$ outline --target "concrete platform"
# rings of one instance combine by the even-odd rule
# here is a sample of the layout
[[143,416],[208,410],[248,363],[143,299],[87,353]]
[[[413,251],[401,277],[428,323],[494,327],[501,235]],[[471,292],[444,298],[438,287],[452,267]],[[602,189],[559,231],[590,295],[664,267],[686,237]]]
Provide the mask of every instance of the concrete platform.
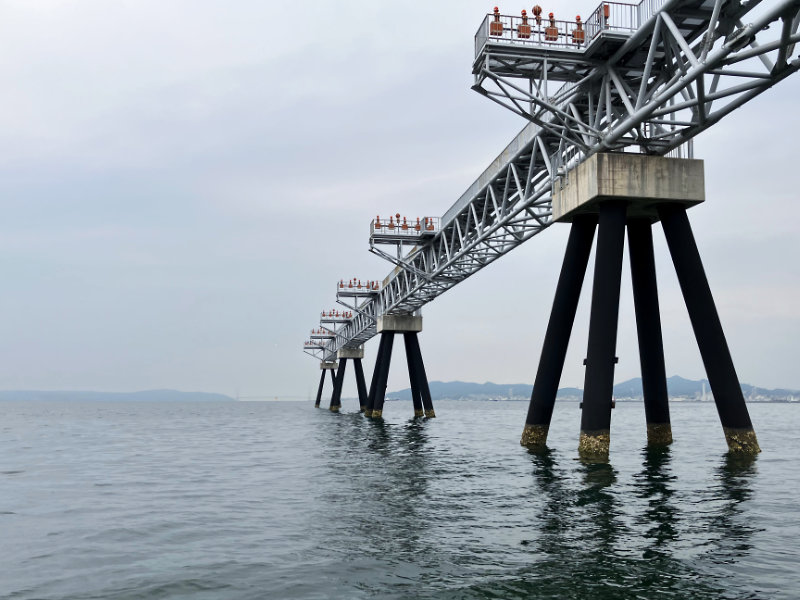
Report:
[[556,182],[553,194],[553,221],[569,222],[576,215],[598,212],[598,203],[605,200],[623,200],[628,202],[628,217],[649,217],[654,221],[658,220],[656,205],[667,202],[671,203],[678,202],[691,207],[705,200],[704,165],[702,160],[670,158],[626,153],[597,153],[567,174],[560,185]]
[[422,316],[408,315],[385,315],[378,317],[377,324],[377,332],[381,333],[385,331],[402,332],[422,332]]
[[356,348],[343,348],[338,350],[337,355],[338,359],[364,359],[364,349],[363,345]]

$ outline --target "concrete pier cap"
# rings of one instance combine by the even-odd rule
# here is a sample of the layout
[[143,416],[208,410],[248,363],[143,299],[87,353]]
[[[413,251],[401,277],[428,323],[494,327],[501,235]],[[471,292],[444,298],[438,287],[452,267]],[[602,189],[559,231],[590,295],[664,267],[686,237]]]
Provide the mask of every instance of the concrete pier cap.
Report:
[[325,370],[336,369],[338,368],[338,362],[332,361],[321,361],[320,366],[321,370]]
[[342,348],[338,350],[337,355],[338,359],[364,359],[364,346],[362,345],[355,348]]
[[599,213],[598,204],[606,200],[623,200],[628,202],[628,217],[648,217],[654,222],[658,220],[657,205],[667,203],[682,203],[688,208],[705,200],[704,165],[702,160],[674,158],[628,153],[597,153],[554,182],[553,197],[553,221],[569,222],[577,215]]
[[385,331],[390,332],[422,332],[422,316],[411,314],[393,314],[387,315],[379,316],[377,322],[377,332],[381,333]]

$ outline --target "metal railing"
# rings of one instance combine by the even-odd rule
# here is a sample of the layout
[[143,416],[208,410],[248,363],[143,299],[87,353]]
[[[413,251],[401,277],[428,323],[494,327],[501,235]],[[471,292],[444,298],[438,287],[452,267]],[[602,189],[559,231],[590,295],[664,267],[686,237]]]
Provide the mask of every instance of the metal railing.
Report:
[[679,158],[694,159],[694,149],[693,144],[694,138],[688,140],[684,143],[671,150],[663,156],[670,158]]
[[392,216],[387,219],[375,218],[370,223],[370,236],[390,236],[394,237],[401,236],[412,238],[419,237],[425,235],[435,235],[440,229],[440,217],[427,217],[412,219],[405,217],[397,217]]
[[380,291],[381,285],[379,281],[375,280],[367,280],[363,281],[359,279],[352,279],[350,280],[341,280],[337,284],[337,292],[344,293],[361,293],[365,294],[376,293]]
[[632,32],[639,28],[640,24],[638,5],[636,5],[614,2],[604,2],[590,15],[585,24],[587,41],[594,39],[598,34],[604,31],[617,31]]
[[643,24],[652,16],[661,10],[661,9],[668,0],[642,0],[637,6],[637,16],[639,25]]
[[644,0],[640,5],[615,2],[602,2],[585,21],[572,21],[552,19],[544,15],[537,19],[535,16],[518,16],[487,14],[475,35],[475,54],[477,58],[487,41],[492,42],[554,46],[565,48],[581,48],[587,46],[603,31],[634,32],[645,19],[662,5],[666,0]]
[[333,310],[329,311],[323,311],[321,314],[320,322],[330,322],[334,323],[343,322],[347,322],[353,318],[353,313],[350,311],[346,311]]

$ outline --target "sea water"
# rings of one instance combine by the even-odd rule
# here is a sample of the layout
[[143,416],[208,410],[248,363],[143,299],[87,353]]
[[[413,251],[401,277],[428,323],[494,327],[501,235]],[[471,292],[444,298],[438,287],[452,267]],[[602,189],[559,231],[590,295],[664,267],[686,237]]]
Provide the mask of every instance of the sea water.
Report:
[[519,402],[438,401],[435,420],[411,420],[411,402],[387,402],[383,421],[366,420],[347,399],[340,414],[312,407],[313,402],[149,403],[0,403],[0,598],[22,599],[223,598],[390,598],[727,599],[800,597],[800,474],[797,437],[800,405],[750,404],[750,411],[763,452],[753,461],[729,457],[713,403],[672,403],[674,443],[668,450],[646,451],[644,413],[641,403],[619,403],[613,413],[610,462],[584,465],[576,456],[580,414],[577,403],[557,403],[546,455],[533,455],[518,445],[528,404]]

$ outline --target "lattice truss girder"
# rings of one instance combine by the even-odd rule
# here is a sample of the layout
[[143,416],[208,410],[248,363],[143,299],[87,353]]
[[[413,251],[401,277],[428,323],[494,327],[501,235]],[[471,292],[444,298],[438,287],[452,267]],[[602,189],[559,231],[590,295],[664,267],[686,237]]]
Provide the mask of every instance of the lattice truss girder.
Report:
[[[607,62],[565,62],[557,67],[563,80],[567,69],[572,69],[576,77],[551,94],[547,81],[532,81],[527,91],[510,71],[500,75],[491,70],[492,60],[483,61],[476,86],[487,96],[532,121],[442,219],[442,230],[429,242],[412,248],[406,255],[393,256],[373,246],[371,250],[397,265],[376,295],[366,299],[338,297],[336,301],[354,312],[353,320],[336,329],[336,336],[318,356],[332,361],[341,347],[357,347],[376,335],[378,315],[412,312],[551,225],[551,189],[554,181],[594,152],[636,146],[644,152],[664,155],[799,68],[800,60],[796,58],[800,0],[764,0],[764,10],[754,13],[759,0],[746,4],[717,1],[704,8],[702,3],[667,0],[662,11],[647,21]],[[743,16],[754,17],[748,26],[742,25]],[[498,85],[494,92],[487,89],[489,82]]]
[[796,56],[800,18],[800,3],[796,0],[754,0],[744,3],[722,0],[711,2],[672,0],[638,29],[613,55],[603,62],[549,53],[533,57],[528,49],[515,53],[510,47],[488,47],[476,67],[476,91],[564,139],[586,156],[602,150],[619,150],[632,146],[647,154],[666,154],[800,68],[800,60]]
[[336,301],[354,312],[354,317],[326,347],[325,358],[332,359],[339,348],[358,346],[377,334],[377,317],[384,314],[411,313],[549,226],[551,222],[551,199],[552,179],[557,175],[554,157],[559,156],[558,165],[566,154],[564,141],[535,126],[530,126],[522,132],[529,138],[511,158],[498,168],[487,170],[487,183],[460,201],[461,208],[448,220],[444,220],[440,231],[429,243],[415,247],[405,256],[398,258],[373,247],[372,251],[392,261],[397,267],[384,282],[378,294],[360,304],[348,298],[339,297]]

